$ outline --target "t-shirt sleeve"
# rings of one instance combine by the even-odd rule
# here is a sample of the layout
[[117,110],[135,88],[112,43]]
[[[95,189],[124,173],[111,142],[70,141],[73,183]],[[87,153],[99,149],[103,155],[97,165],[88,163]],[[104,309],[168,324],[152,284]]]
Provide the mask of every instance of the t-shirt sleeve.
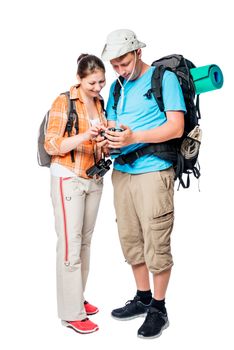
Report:
[[162,86],[162,90],[164,105],[164,111],[182,111],[186,112],[186,108],[182,91],[181,87],[178,80],[176,76],[173,72],[167,71],[165,71],[163,78]]
[[111,120],[115,121],[117,118],[115,110],[113,109],[114,103],[114,98],[113,94],[114,88],[116,82],[113,82],[113,83],[110,88],[109,96],[106,109],[107,115],[107,120]]

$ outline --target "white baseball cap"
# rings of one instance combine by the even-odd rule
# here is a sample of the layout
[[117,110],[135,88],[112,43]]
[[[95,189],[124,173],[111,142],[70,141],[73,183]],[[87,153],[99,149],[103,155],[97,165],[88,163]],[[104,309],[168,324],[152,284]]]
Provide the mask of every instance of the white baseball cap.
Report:
[[107,36],[107,40],[105,45],[101,56],[103,60],[108,61],[119,57],[125,54],[146,46],[146,44],[138,40],[135,33],[133,31],[126,29],[120,29],[112,32]]

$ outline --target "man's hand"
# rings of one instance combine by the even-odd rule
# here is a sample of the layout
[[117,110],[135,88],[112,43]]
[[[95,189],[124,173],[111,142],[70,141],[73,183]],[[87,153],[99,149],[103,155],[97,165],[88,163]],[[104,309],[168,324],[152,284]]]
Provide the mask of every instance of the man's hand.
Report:
[[132,131],[129,127],[126,126],[121,124],[120,127],[124,131],[112,131],[107,129],[105,132],[105,134],[108,140],[108,147],[111,148],[120,148],[135,143],[134,140],[134,135]]

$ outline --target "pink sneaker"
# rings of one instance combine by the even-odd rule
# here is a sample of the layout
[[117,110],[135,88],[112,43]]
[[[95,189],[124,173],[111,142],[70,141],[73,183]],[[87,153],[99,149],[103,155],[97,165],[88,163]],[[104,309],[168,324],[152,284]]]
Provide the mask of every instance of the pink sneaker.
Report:
[[99,310],[96,306],[94,306],[88,302],[86,301],[84,301],[84,305],[85,309],[87,315],[92,315],[96,314]]
[[64,325],[69,328],[71,328],[77,332],[79,333],[86,334],[94,332],[98,330],[99,329],[98,325],[94,323],[87,318],[86,319],[78,321],[63,321],[63,325]]

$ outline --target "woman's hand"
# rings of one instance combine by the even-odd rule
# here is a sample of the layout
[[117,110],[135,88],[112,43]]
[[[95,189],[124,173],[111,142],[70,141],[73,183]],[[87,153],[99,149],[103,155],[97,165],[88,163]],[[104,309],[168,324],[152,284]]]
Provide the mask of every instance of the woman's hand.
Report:
[[103,135],[107,133],[106,132],[107,128],[103,125],[101,125],[101,129],[100,127],[98,134],[95,138],[96,144],[98,148],[102,148],[103,146],[103,150],[105,154],[109,153],[107,145],[108,144],[108,140],[105,138],[107,137]]
[[102,124],[99,124],[92,126],[83,134],[84,136],[84,141],[89,140],[95,140],[97,138],[101,131],[105,129],[104,125]]

